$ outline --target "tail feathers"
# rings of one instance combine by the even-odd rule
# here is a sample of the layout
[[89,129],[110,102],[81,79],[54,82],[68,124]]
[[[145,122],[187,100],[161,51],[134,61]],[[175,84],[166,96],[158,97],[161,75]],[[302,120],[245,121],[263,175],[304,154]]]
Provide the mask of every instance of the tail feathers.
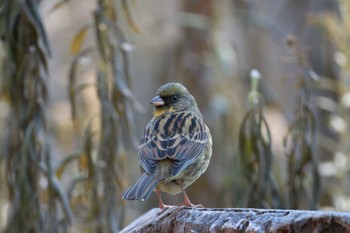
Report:
[[154,177],[153,175],[149,175],[145,173],[139,178],[139,179],[136,184],[135,184],[122,194],[122,198],[128,200],[140,200],[144,201],[144,200],[148,199],[156,185],[158,184],[159,180],[159,179]]

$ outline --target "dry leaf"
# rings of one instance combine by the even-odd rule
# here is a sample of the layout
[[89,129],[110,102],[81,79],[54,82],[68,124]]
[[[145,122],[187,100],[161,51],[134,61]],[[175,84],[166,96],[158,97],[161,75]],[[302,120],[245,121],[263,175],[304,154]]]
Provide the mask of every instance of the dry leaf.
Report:
[[76,54],[80,53],[81,49],[86,37],[87,32],[90,27],[90,24],[87,24],[82,27],[74,37],[71,44],[71,54],[74,55],[78,55]]

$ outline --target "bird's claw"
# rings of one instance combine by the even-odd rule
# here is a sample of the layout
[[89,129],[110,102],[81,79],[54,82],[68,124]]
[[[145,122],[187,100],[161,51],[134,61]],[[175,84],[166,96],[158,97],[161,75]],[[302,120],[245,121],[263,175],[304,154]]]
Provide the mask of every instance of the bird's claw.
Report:
[[204,208],[204,206],[200,204],[195,205],[191,203],[189,204],[186,203],[180,207],[184,207],[197,208]]

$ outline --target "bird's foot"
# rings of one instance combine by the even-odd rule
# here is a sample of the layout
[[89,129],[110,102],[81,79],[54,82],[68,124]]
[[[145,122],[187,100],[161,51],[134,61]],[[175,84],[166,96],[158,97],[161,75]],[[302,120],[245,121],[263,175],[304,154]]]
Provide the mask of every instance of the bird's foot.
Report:
[[162,203],[160,203],[159,206],[160,209],[163,209],[176,207],[178,206],[172,205],[166,205]]
[[190,202],[189,203],[185,203],[180,207],[184,207],[199,208],[204,208],[204,206],[200,204],[195,205]]

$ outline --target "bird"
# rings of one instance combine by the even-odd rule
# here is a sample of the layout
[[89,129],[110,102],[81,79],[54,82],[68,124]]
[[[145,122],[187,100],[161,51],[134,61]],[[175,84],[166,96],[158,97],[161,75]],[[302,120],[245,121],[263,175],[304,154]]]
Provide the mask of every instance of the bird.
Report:
[[168,83],[161,86],[156,93],[156,96],[149,102],[154,105],[153,116],[149,123],[147,124],[140,142],[138,153],[138,160],[141,170],[141,176],[135,184],[128,189],[122,194],[122,198],[128,200],[139,200],[146,201],[154,190],[156,192],[159,203],[159,208],[162,209],[173,206],[164,204],[161,196],[161,192],[169,193],[174,195],[182,193],[184,202],[182,206],[191,207],[204,207],[201,205],[193,205],[184,190],[200,177],[206,170],[209,164],[212,153],[212,137],[194,98],[186,88],[186,87],[179,83]]

